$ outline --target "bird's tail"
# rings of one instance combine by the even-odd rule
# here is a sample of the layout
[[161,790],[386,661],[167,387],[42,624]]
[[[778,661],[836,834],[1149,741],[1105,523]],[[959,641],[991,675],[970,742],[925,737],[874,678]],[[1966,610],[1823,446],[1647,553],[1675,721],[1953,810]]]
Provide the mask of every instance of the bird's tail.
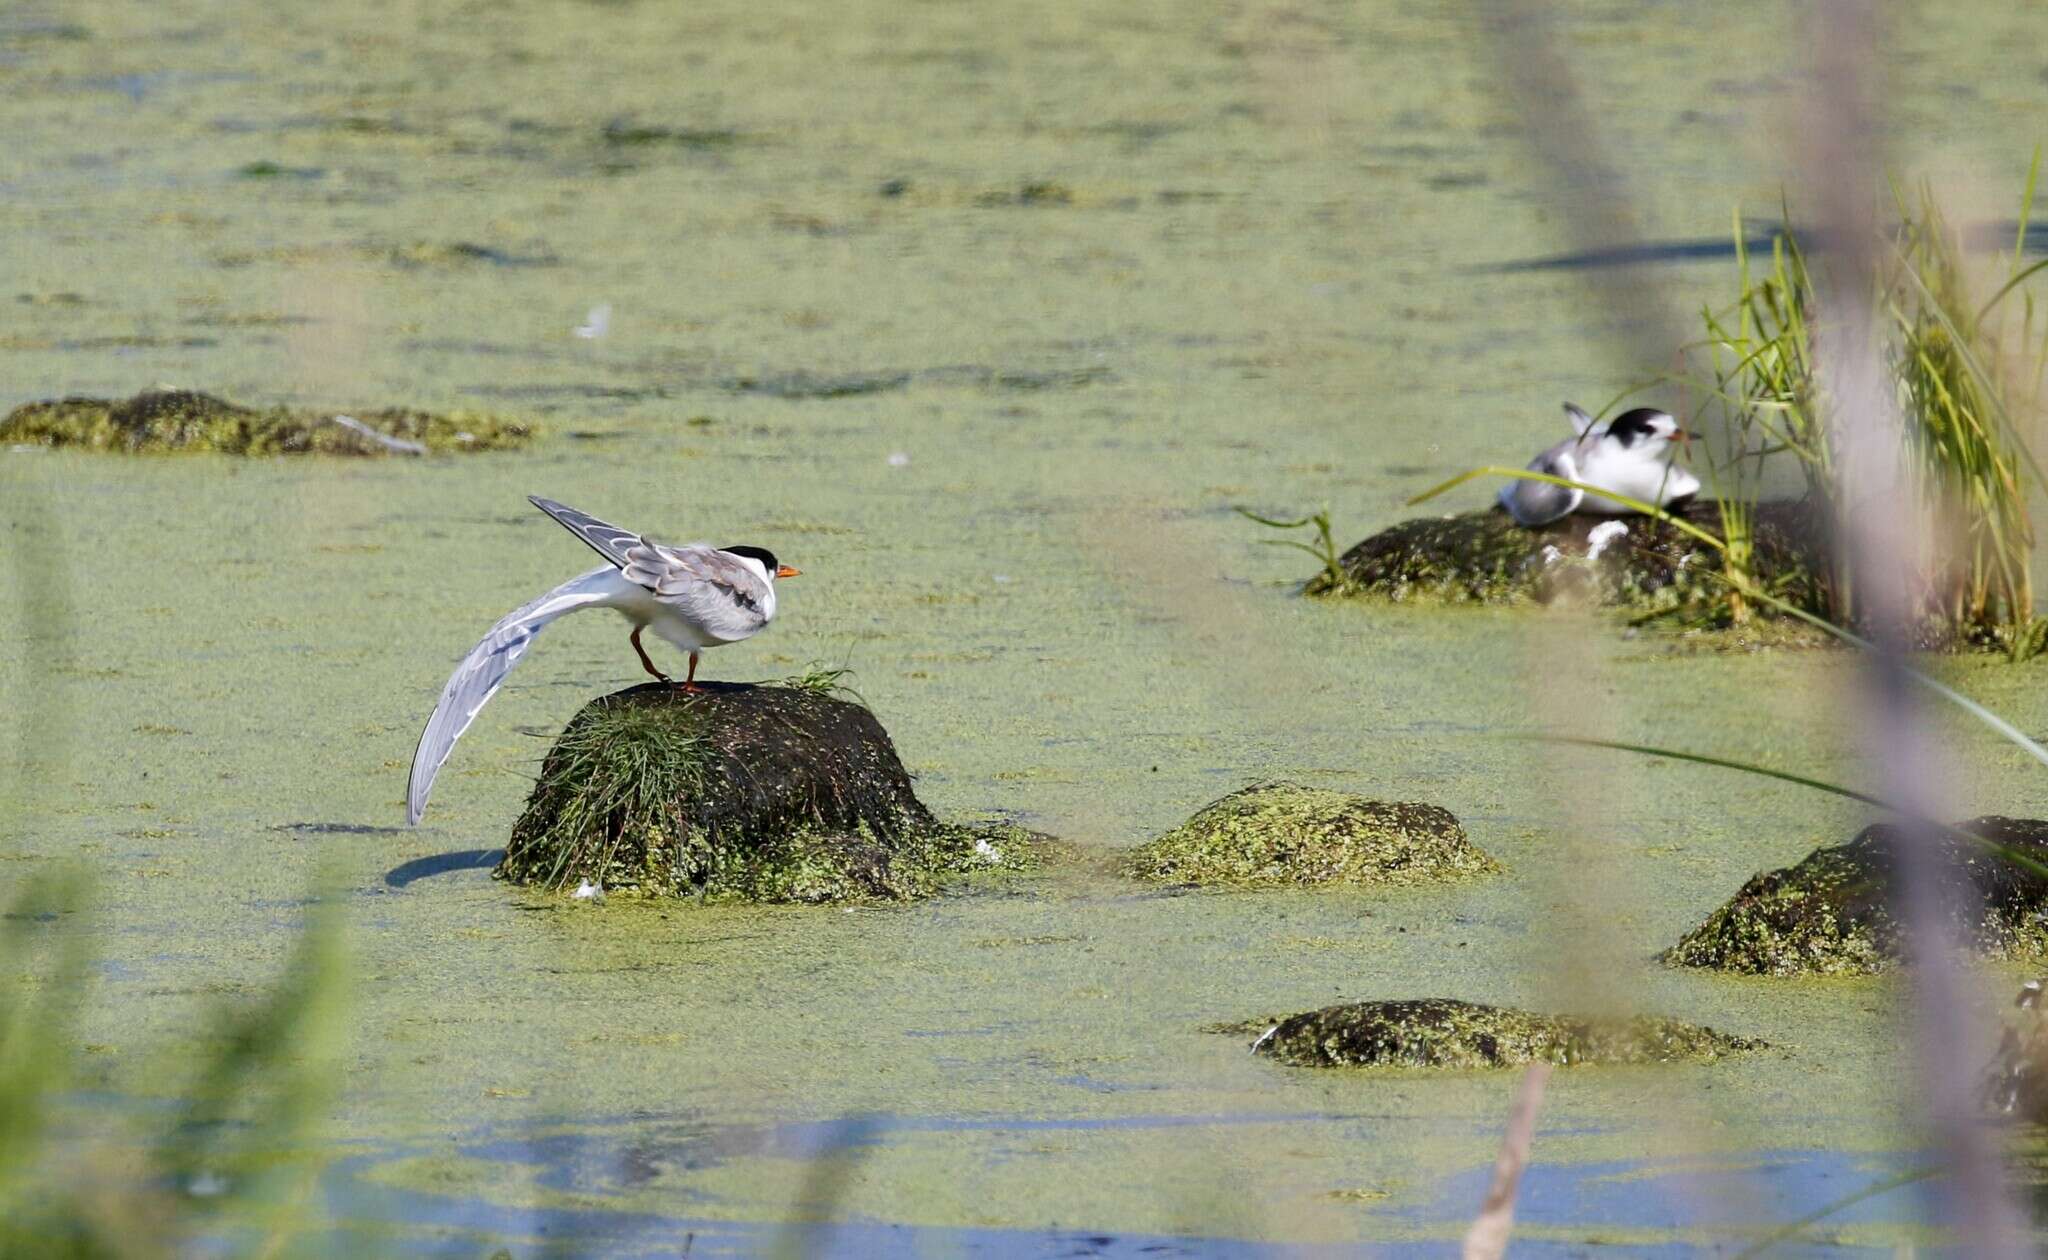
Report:
[[617,570],[607,565],[564,583],[539,598],[505,615],[461,661],[447,682],[418,743],[411,769],[408,796],[408,823],[417,824],[423,813],[436,776],[455,745],[544,627],[562,615],[588,607],[611,603],[619,581]]

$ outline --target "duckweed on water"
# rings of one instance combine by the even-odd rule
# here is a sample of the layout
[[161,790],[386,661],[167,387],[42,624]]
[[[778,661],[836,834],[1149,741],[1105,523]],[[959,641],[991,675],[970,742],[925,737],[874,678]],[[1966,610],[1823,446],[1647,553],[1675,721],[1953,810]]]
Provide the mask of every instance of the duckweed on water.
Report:
[[[343,455],[411,454],[514,449],[525,446],[533,436],[532,426],[487,414],[470,412],[432,413],[404,407],[346,412],[346,424],[334,412],[278,407],[259,409],[244,407],[200,391],[151,389],[124,400],[77,397],[23,404],[0,420],[0,443],[82,447],[121,453],[204,452],[252,456],[311,453]],[[389,440],[381,441],[363,431],[365,427]]]
[[681,127],[640,123],[627,117],[609,121],[602,129],[601,138],[606,145],[617,147],[665,146],[698,151],[721,151],[736,147],[748,139],[739,130],[728,127]]
[[1123,862],[1126,873],[1141,878],[1182,884],[1260,886],[1338,883],[1367,886],[1438,882],[1497,872],[1500,865],[1470,842],[1456,817],[1440,807],[1421,803],[1376,801],[1346,793],[1285,782],[1270,782],[1250,786],[1210,804],[1180,827],[1134,850]]
[[[1867,828],[1847,844],[1817,849],[1796,865],[1759,874],[1663,956],[1666,963],[1759,975],[1848,975],[1877,973],[1897,963],[1903,934],[1890,909],[1893,827],[1880,823]],[[2048,879],[2013,863],[1993,849],[1943,838],[1945,860],[1960,865],[1975,899],[1965,908],[1959,933],[1987,956],[2002,959],[2048,958]],[[1985,838],[1996,846],[2037,863],[2048,862],[2048,822],[1987,816],[1957,824],[1956,829]]]
[[1212,1031],[1257,1035],[1254,1051],[1292,1065],[1310,1067],[1358,1066],[1465,1070],[1510,1067],[1542,1062],[1563,1066],[1712,1061],[1735,1053],[1763,1048],[1763,1044],[1672,1019],[1645,1016],[1608,1020],[1563,1017],[1449,999],[1419,999],[1341,1004],[1280,1019],[1220,1026]]
[[1035,866],[1038,838],[1012,827],[970,827],[939,823],[918,799],[886,733],[867,708],[833,694],[831,687],[715,685],[694,695],[664,684],[648,684],[600,698],[578,712],[550,751],[497,872],[501,878],[557,890],[587,881],[607,891],[635,890],[645,895],[801,903],[906,900],[932,895],[949,876]]
[[974,204],[984,207],[1017,206],[1066,206],[1075,203],[1075,193],[1068,186],[1053,180],[1031,180],[1012,188],[1003,188],[984,191],[976,196]]
[[850,373],[821,375],[802,371],[763,376],[742,376],[729,379],[723,385],[733,393],[757,394],[786,399],[838,399],[901,390],[911,382],[912,376],[907,372]]

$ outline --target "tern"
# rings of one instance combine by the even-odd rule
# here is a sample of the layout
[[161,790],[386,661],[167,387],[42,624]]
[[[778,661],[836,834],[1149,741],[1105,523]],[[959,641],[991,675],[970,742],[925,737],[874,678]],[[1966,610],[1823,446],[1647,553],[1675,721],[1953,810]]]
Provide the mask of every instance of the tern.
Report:
[[[1537,455],[1527,469],[1610,491],[1622,496],[1666,508],[1680,507],[1700,491],[1702,483],[1689,471],[1672,465],[1676,442],[1686,436],[1670,414],[1650,408],[1635,408],[1602,425],[1569,401],[1563,405],[1576,435]],[[1517,478],[1499,489],[1499,501],[1521,526],[1546,525],[1574,512],[1601,515],[1625,515],[1639,509],[1580,489]]]
[[408,795],[408,823],[417,824],[423,813],[436,776],[452,749],[544,627],[563,615],[591,608],[613,608],[634,625],[629,638],[644,670],[662,682],[675,682],[655,667],[641,643],[641,632],[649,630],[688,654],[688,672],[680,689],[696,693],[694,675],[702,650],[747,639],[766,627],[777,613],[776,580],[799,575],[800,570],[779,563],[771,551],[753,546],[666,545],[553,501],[530,496],[530,501],[605,558],[606,564],[568,581],[502,617],[454,669],[421,736],[412,763]]

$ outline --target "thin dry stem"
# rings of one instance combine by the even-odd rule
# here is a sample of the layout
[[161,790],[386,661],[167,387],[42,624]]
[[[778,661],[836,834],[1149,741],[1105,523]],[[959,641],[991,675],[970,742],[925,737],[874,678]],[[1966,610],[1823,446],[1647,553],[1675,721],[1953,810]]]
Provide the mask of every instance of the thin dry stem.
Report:
[[1540,1063],[1529,1066],[1518,1085],[1486,1198],[1479,1214],[1465,1236],[1462,1253],[1463,1260],[1502,1260],[1510,1238],[1519,1181],[1530,1157],[1536,1125],[1552,1066]]

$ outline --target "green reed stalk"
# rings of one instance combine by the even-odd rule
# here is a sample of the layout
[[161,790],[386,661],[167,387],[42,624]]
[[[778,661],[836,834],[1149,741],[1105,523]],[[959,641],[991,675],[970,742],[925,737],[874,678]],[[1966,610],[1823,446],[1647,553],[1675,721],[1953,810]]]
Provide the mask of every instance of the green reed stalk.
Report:
[[[1702,310],[1706,338],[1693,349],[1703,351],[1712,382],[1700,411],[1717,410],[1720,423],[1713,428],[1716,447],[1705,471],[1724,521],[1724,574],[1730,579],[1729,614],[1738,623],[1748,615],[1744,592],[1753,587],[1754,517],[1763,474],[1771,457],[1789,453],[1797,459],[1811,494],[1824,498],[1832,492],[1832,451],[1826,439],[1812,351],[1813,287],[1802,252],[1789,232],[1774,237],[1769,272],[1757,275],[1738,212],[1733,225],[1739,277],[1738,301],[1724,310]],[[1823,594],[1841,589],[1838,574],[1817,574]]]
[[[1943,618],[1961,633],[2002,644],[2016,658],[2039,651],[2030,568],[2035,542],[2027,502],[2029,481],[2041,475],[2015,416],[2030,415],[2037,402],[2044,346],[2032,333],[2031,296],[2019,287],[2025,276],[2017,243],[2003,286],[1981,307],[1971,298],[1964,246],[1941,212],[1930,187],[1921,185],[1916,206],[1900,198],[1902,226],[1883,303],[1897,336],[1896,365],[1915,467],[1950,541],[1950,557],[1936,577],[1931,597]],[[2018,291],[2028,300],[2016,338],[2001,323],[2003,300]],[[2024,199],[2019,241],[2023,242],[2038,165],[2038,153]]]
[[[1876,299],[1889,324],[1889,356],[1904,416],[1911,482],[1941,523],[1945,560],[1925,579],[1925,610],[1953,639],[2000,644],[2016,660],[2048,647],[2048,625],[2036,617],[2030,570],[2035,540],[2028,507],[2029,484],[2044,480],[2022,427],[2039,415],[2048,369],[2048,328],[2039,327],[2029,281],[2048,264],[2023,265],[2024,244],[2041,162],[2037,151],[2023,194],[2019,231],[2000,286],[1980,305],[1972,297],[1967,252],[1925,184],[1913,202],[1898,197],[1899,225]],[[1739,621],[1751,576],[1753,514],[1767,462],[1782,455],[1795,461],[1810,498],[1831,512],[1841,498],[1830,409],[1813,351],[1822,323],[1805,255],[1789,226],[1776,235],[1767,272],[1751,258],[1738,217],[1735,227],[1739,290],[1733,305],[1703,311],[1702,367],[1683,379],[1703,389],[1721,421],[1708,478],[1723,515],[1731,611]],[[1849,626],[1859,620],[1854,592],[1839,565],[1821,578],[1814,613]],[[2015,294],[2018,314],[2005,314]]]

